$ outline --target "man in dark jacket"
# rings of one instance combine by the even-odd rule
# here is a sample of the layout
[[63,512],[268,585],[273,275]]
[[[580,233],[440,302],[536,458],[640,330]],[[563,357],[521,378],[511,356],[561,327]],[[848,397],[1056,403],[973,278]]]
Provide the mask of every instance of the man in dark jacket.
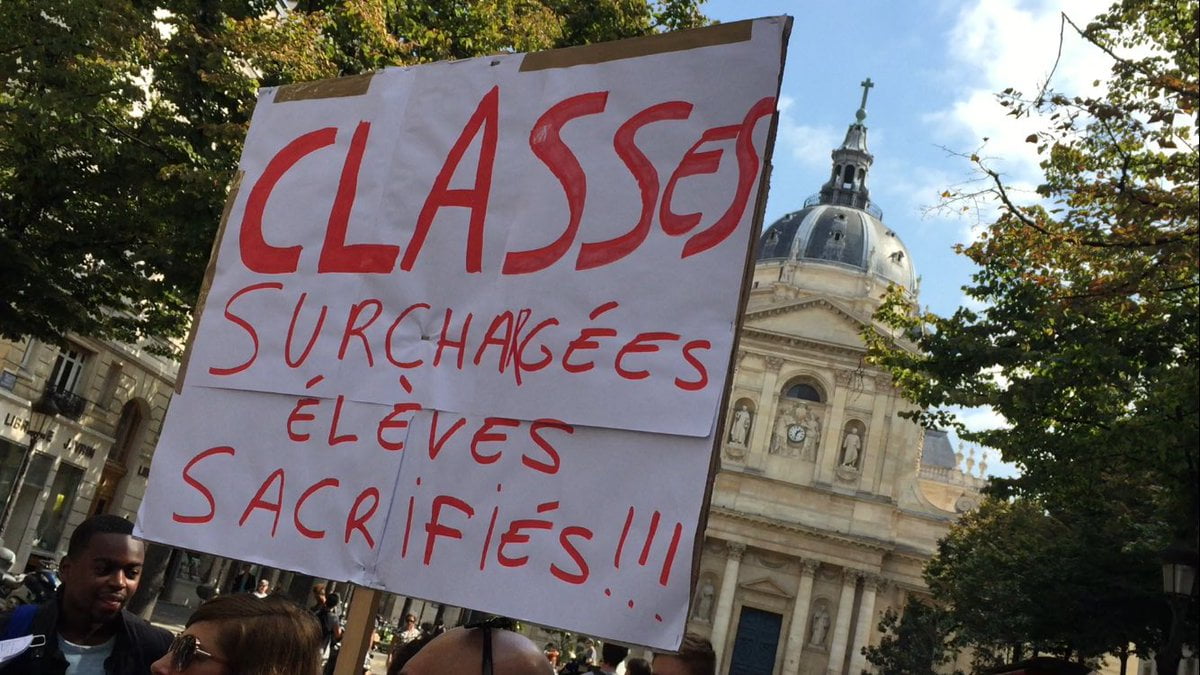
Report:
[[71,537],[67,554],[60,567],[61,586],[53,599],[39,606],[30,618],[20,609],[0,615],[0,637],[8,638],[32,635],[45,636],[45,646],[34,647],[0,668],[0,675],[72,675],[76,673],[149,674],[150,665],[168,651],[172,637],[169,632],[153,626],[125,610],[124,606],[137,589],[144,559],[144,543],[132,537],[132,523],[117,516],[101,515],[87,519],[77,527]]

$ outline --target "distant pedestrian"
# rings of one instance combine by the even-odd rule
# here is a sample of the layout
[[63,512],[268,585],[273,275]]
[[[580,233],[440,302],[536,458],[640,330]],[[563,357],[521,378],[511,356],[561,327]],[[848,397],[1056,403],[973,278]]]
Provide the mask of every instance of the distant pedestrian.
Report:
[[340,603],[340,596],[336,593],[329,593],[326,597],[326,605],[324,609],[316,613],[316,617],[321,630],[321,652],[324,660],[326,673],[331,673],[335,664],[340,648],[340,643],[343,636],[343,630],[336,610]]
[[154,675],[196,675],[211,673],[246,675],[318,675],[320,668],[319,657],[320,629],[312,614],[290,600],[279,596],[271,596],[260,599],[245,594],[216,597],[201,605],[188,620],[186,629],[172,642],[170,652],[154,663],[150,671]]
[[318,583],[313,586],[311,591],[313,602],[309,609],[312,613],[317,614],[326,609],[326,586],[322,583]]
[[254,596],[261,599],[267,597],[270,592],[270,581],[265,578],[259,580],[257,587],[253,593]]
[[98,515],[84,520],[71,535],[66,556],[60,567],[61,587],[52,599],[40,605],[25,605],[0,616],[0,637],[11,638],[42,634],[47,638],[43,646],[32,648],[0,667],[0,675],[33,675],[73,673],[146,673],[154,661],[166,653],[171,643],[171,633],[153,626],[123,608],[138,588],[145,554],[145,544],[132,536],[133,523],[114,515]]
[[599,663],[593,667],[593,672],[600,673],[604,675],[615,675],[618,667],[626,658],[629,652],[627,647],[614,643],[605,642],[600,651],[600,656]]
[[398,634],[398,638],[402,644],[416,639],[422,636],[422,632],[418,626],[416,617],[412,614],[407,614],[405,618],[405,623],[404,627]]
[[652,671],[650,663],[644,659],[640,658],[631,658],[626,661],[625,666],[625,675],[652,675]]
[[233,579],[231,583],[230,594],[243,593],[252,593],[256,588],[257,584],[257,580],[251,571],[250,566],[244,565]]

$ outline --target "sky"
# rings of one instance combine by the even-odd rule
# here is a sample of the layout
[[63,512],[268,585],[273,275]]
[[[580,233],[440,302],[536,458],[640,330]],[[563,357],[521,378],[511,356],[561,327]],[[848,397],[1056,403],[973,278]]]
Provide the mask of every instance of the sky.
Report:
[[[1062,12],[1081,27],[1109,5],[1104,0],[858,0],[852,1],[710,0],[701,6],[705,15],[722,22],[785,14],[794,17],[779,104],[781,113],[772,162],[773,170],[764,224],[801,208],[806,197],[817,192],[831,170],[830,151],[840,144],[860,102],[866,77],[873,82],[867,103],[868,146],[875,159],[867,180],[872,200],[883,209],[884,221],[908,246],[921,281],[919,301],[928,309],[946,316],[962,305],[979,308],[962,290],[974,268],[969,260],[952,252],[954,244],[968,242],[989,212],[951,213],[936,209],[940,194],[978,179],[965,155],[977,153],[1005,176],[1018,199],[1034,201],[1031,191],[1040,181],[1037,154],[1025,138],[1040,126],[1036,120],[1014,120],[999,103],[995,95],[1008,87],[1030,94],[1039,90],[1053,71],[1052,88],[1074,94],[1094,91],[1094,81],[1106,81],[1110,62],[1067,27],[1056,69]],[[988,409],[965,411],[961,417],[969,428],[994,427],[1004,421]],[[980,450],[992,475],[1013,475],[1015,468],[1002,464],[995,450]]]

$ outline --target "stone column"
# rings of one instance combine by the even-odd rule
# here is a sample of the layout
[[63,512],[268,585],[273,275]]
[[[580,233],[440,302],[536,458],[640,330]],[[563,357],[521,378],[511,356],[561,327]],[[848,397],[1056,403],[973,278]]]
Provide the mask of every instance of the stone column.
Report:
[[865,456],[861,466],[863,467],[864,486],[869,485],[872,492],[880,492],[883,477],[884,457],[884,429],[887,412],[888,397],[876,389],[872,409],[871,418],[863,444]]
[[790,626],[786,640],[782,675],[798,675],[802,651],[807,635],[807,623],[811,601],[811,595],[815,574],[820,563],[815,560],[804,560],[802,564],[800,581],[798,591],[793,605]]
[[777,412],[780,393],[778,389],[778,374],[784,363],[784,359],[773,356],[764,357],[765,368],[762,386],[759,397],[759,405],[755,416],[751,439],[747,451],[746,464],[761,470],[769,450]]
[[716,653],[716,660],[719,665],[723,656],[724,646],[732,616],[732,611],[737,584],[741,558],[745,550],[745,545],[737,542],[727,542],[726,562],[719,595],[713,620],[712,644]]
[[866,659],[860,650],[868,644],[874,621],[874,610],[877,591],[882,587],[883,580],[880,576],[873,574],[867,574],[864,578],[863,594],[860,601],[858,618],[851,644],[850,673],[861,673],[866,666]]
[[831,675],[842,675],[845,660],[846,642],[848,638],[857,582],[862,573],[856,570],[845,569],[843,573],[843,581],[829,654],[829,663],[827,673]]
[[829,409],[829,415],[822,433],[818,456],[818,480],[828,483],[832,483],[839,458],[840,448],[845,417],[845,411],[848,389],[843,371],[838,370],[836,380],[836,386]]

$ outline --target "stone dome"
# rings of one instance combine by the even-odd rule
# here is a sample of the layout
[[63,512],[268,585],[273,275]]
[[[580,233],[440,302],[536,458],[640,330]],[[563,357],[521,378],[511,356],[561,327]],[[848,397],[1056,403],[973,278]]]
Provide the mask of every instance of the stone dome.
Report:
[[786,260],[826,264],[871,274],[898,285],[916,295],[917,278],[908,249],[895,233],[884,225],[871,204],[866,210],[850,206],[817,202],[784,216],[768,227],[759,239],[758,262]]
[[893,231],[883,225],[883,213],[869,198],[868,178],[873,159],[867,144],[866,110],[867,94],[874,85],[868,77],[862,84],[864,89],[862,100],[841,146],[831,152],[832,165],[830,176],[818,193],[805,201],[804,208],[786,215],[774,223],[760,236],[757,262],[786,260],[835,266],[872,275],[902,287],[915,296],[918,291],[917,278],[909,252]]

